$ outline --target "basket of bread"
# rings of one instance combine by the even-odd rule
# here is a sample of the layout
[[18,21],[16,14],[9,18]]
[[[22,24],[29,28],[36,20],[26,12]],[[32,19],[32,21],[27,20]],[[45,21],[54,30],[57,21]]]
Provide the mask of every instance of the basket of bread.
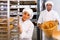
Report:
[[53,21],[46,21],[48,22],[43,22],[45,23],[41,24],[41,28],[43,32],[44,32],[47,37],[52,37],[52,32],[56,30],[57,30],[57,26],[58,26],[57,22]]

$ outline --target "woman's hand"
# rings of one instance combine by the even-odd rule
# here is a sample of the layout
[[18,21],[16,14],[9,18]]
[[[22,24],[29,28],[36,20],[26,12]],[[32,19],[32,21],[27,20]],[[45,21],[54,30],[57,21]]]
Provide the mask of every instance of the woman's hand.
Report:
[[21,34],[22,33],[22,29],[20,25],[19,24],[18,29],[19,33]]

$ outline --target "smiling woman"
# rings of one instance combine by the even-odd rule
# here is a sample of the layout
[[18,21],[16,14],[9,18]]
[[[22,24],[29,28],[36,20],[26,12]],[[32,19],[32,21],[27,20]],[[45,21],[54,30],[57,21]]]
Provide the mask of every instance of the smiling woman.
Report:
[[20,40],[32,40],[33,31],[34,29],[34,25],[31,21],[30,18],[31,20],[33,16],[33,12],[32,9],[28,8],[28,10],[26,7],[24,10],[23,8],[22,14],[23,12],[22,17],[21,19],[20,17],[19,24],[20,26],[19,27],[22,31],[22,33],[20,35]]

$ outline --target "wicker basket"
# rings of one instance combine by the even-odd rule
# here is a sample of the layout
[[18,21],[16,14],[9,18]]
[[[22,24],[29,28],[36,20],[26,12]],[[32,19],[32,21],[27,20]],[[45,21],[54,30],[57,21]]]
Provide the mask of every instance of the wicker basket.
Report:
[[57,25],[58,27],[57,23],[56,25],[50,28],[45,28],[46,26],[41,27],[41,28],[47,37],[52,37],[53,30],[54,31],[58,30],[57,29]]
[[58,30],[57,29],[57,26],[54,26],[54,27],[50,29],[46,29],[42,28],[42,29],[47,37],[52,37],[53,30],[54,31]]

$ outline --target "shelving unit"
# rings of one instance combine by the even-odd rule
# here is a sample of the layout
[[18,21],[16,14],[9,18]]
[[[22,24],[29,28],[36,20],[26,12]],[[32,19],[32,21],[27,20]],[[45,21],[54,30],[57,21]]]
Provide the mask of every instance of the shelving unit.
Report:
[[13,18],[14,19],[11,24],[11,21],[10,24],[15,25],[12,27],[14,27],[11,31],[10,29],[11,40],[19,40],[19,36],[18,27],[18,22],[19,24],[18,20],[19,22],[18,15],[19,17],[18,12],[18,1],[20,0],[10,0],[10,18]]
[[7,27],[8,29],[8,25],[7,18],[8,20],[7,15],[7,6],[8,8],[7,4],[7,0],[2,1],[4,0],[0,0],[0,40],[8,40],[8,31]]

